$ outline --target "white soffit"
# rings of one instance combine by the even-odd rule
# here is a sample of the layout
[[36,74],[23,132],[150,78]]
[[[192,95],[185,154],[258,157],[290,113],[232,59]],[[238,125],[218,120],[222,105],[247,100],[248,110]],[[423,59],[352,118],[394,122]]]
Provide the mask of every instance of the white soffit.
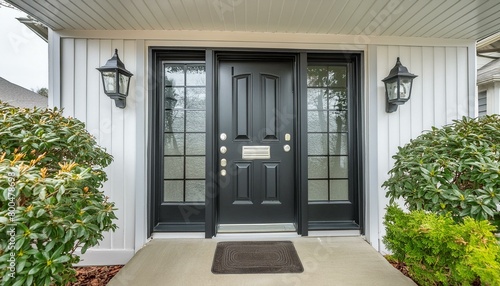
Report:
[[500,0],[375,0],[371,1],[353,0],[193,0],[90,0],[83,1],[59,0],[6,0],[10,3],[36,18],[54,30],[162,30],[229,31],[279,33],[386,36],[397,37],[413,37],[479,40],[500,31]]

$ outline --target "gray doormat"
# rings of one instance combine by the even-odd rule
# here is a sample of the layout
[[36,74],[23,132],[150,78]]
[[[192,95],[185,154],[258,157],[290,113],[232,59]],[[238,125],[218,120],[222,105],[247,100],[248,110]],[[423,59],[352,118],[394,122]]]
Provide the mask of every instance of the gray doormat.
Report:
[[268,273],[300,273],[304,270],[297,253],[291,241],[238,241],[234,242],[219,242],[216,249],[212,267],[212,272],[216,274],[245,274]]

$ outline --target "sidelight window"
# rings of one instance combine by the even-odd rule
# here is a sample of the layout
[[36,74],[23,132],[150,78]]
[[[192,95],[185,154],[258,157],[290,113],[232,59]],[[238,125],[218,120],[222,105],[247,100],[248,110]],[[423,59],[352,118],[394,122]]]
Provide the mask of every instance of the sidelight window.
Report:
[[163,201],[168,203],[205,202],[205,146],[206,138],[205,129],[206,107],[206,72],[204,63],[185,63],[165,62],[163,66],[163,87],[164,127],[164,180]]
[[348,164],[349,160],[349,141],[347,89],[347,65],[321,65],[309,66],[307,72],[307,108],[308,164],[308,196],[310,202],[318,201],[342,201],[349,200]]

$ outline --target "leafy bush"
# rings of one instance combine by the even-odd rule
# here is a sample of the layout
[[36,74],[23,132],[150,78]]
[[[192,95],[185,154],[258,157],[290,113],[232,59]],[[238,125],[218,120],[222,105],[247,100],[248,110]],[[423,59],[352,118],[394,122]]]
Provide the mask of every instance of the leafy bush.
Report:
[[411,277],[418,283],[422,285],[440,285],[438,281],[444,285],[470,285],[474,282],[479,282],[483,285],[500,285],[500,245],[492,232],[495,228],[487,220],[478,221],[471,218],[466,218],[460,223],[455,222],[449,215],[439,215],[422,211],[413,211],[405,214],[398,206],[393,205],[388,207],[384,222],[387,232],[383,240],[386,245],[393,253],[393,257],[407,265]]
[[382,185],[388,189],[386,196],[390,197],[391,204],[395,199],[402,198],[409,210],[426,210],[441,214],[451,213],[453,217],[459,220],[467,216],[480,220],[486,219],[499,226],[500,220],[500,115],[493,115],[475,119],[464,118],[441,128],[433,127],[431,131],[421,135],[403,147],[393,157],[395,161],[394,167],[389,171],[390,178]]
[[63,285],[72,280],[76,272],[70,267],[80,259],[74,252],[80,247],[82,253],[102,240],[104,231],[115,230],[116,226],[112,221],[115,217],[114,206],[99,189],[107,178],[103,168],[111,163],[112,157],[99,147],[91,135],[86,131],[83,123],[75,119],[63,117],[58,110],[29,110],[16,108],[0,103],[0,273],[3,278],[3,285]]

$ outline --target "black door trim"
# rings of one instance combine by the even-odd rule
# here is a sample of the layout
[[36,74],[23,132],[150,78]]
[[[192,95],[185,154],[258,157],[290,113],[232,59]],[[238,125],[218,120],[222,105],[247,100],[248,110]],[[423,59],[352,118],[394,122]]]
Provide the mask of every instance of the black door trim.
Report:
[[356,135],[358,140],[356,157],[358,178],[357,177],[358,198],[357,202],[359,221],[359,228],[362,235],[364,231],[364,202],[363,197],[362,126],[363,111],[362,107],[363,89],[363,52],[322,51],[306,50],[239,49],[219,49],[183,47],[176,48],[164,47],[149,47],[148,94],[147,102],[148,108],[148,140],[147,149],[148,159],[147,196],[147,236],[150,237],[154,229],[158,210],[156,206],[157,201],[156,194],[161,185],[161,175],[158,171],[163,163],[157,159],[160,154],[157,142],[160,135],[157,130],[160,123],[159,110],[156,110],[159,100],[156,95],[159,88],[156,82],[157,63],[162,53],[186,54],[192,51],[205,54],[206,74],[207,78],[206,87],[206,109],[207,113],[206,122],[206,187],[205,220],[204,229],[206,238],[211,238],[216,235],[217,219],[217,177],[213,170],[217,170],[217,154],[215,149],[217,137],[215,132],[217,109],[216,105],[217,73],[218,62],[222,59],[255,60],[264,60],[268,58],[284,58],[293,59],[295,64],[294,71],[295,88],[294,93],[294,111],[296,115],[295,125],[296,135],[294,139],[296,145],[295,152],[296,222],[297,233],[307,237],[309,228],[308,216],[307,147],[307,87],[307,76],[308,56],[312,54],[328,57],[334,55],[340,58],[355,58],[356,77],[354,78],[358,96],[356,109],[359,114],[358,118]]

